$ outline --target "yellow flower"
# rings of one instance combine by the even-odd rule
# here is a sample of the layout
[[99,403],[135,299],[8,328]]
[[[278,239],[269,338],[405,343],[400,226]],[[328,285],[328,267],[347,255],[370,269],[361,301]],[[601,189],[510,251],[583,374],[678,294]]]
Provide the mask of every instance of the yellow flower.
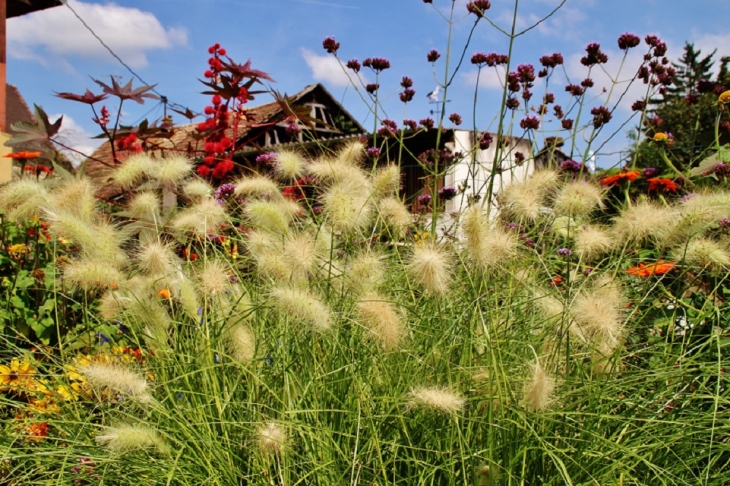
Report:
[[7,250],[10,256],[15,259],[19,259],[25,256],[29,253],[29,249],[27,245],[21,243],[19,244],[15,244],[8,247]]
[[729,104],[730,104],[730,90],[727,90],[720,94],[718,98],[718,104],[722,106]]
[[39,400],[37,399],[30,401],[29,408],[32,412],[40,414],[56,414],[61,412],[59,407],[53,400],[48,397],[43,397],[45,398]]
[[658,132],[654,134],[653,139],[656,142],[665,142],[668,140],[668,136],[666,133],[662,132]]
[[78,399],[78,395],[74,389],[67,385],[59,385],[56,389],[56,394],[61,397],[65,401],[75,401]]
[[9,389],[20,388],[24,386],[32,377],[37,372],[28,361],[21,362],[17,359],[12,359],[9,367],[8,365],[0,364],[0,391],[4,391]]

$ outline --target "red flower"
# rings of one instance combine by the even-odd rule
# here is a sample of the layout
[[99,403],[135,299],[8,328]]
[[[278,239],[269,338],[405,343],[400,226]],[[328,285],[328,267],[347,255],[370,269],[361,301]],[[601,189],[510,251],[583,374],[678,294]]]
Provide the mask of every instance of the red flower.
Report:
[[623,172],[615,175],[602,178],[600,182],[604,185],[609,186],[619,185],[623,180],[627,180],[633,183],[641,173],[641,171],[636,170],[634,171]]
[[626,271],[629,275],[639,277],[648,277],[652,275],[662,275],[668,272],[674,268],[676,264],[672,262],[667,262],[663,260],[659,260],[655,263],[646,265],[642,263],[634,267],[629,268]]
[[22,151],[15,153],[9,153],[3,157],[9,158],[16,159],[30,159],[38,157],[43,153],[39,151]]
[[661,190],[675,192],[680,188],[674,181],[670,179],[660,178],[652,178],[648,179],[649,185],[649,191],[657,191]]

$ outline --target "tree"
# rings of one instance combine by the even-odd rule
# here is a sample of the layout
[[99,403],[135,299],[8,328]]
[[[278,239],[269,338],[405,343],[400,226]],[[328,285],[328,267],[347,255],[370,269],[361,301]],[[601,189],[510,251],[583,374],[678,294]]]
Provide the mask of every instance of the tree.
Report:
[[[722,57],[716,77],[712,79],[715,51],[703,57],[701,51],[688,42],[684,45],[684,53],[674,65],[676,72],[672,83],[661,98],[651,100],[647,116],[641,129],[646,137],[635,152],[636,166],[664,168],[666,164],[661,160],[657,147],[649,140],[657,133],[662,132],[672,134],[674,141],[668,149],[668,154],[677,168],[683,171],[697,164],[715,142],[715,127],[717,112],[717,96],[730,86],[729,58]],[[720,124],[720,144],[730,143],[730,123],[727,119]]]

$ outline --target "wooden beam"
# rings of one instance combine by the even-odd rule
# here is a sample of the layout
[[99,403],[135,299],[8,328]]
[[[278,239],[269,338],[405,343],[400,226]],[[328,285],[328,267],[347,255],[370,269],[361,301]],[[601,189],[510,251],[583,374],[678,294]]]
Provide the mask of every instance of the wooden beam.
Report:
[[7,101],[6,90],[7,77],[6,58],[6,30],[7,0],[0,0],[0,132],[6,132],[7,109],[6,105]]

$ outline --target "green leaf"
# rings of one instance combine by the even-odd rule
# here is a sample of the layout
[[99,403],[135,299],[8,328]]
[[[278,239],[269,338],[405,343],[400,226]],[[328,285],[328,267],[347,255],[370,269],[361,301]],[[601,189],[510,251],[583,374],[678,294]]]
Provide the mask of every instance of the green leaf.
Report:
[[[720,152],[717,152],[701,161],[698,166],[690,170],[690,175],[694,177],[706,175],[714,167],[718,164],[724,162],[721,158]],[[730,157],[730,156],[725,149],[726,154],[724,156]]]

